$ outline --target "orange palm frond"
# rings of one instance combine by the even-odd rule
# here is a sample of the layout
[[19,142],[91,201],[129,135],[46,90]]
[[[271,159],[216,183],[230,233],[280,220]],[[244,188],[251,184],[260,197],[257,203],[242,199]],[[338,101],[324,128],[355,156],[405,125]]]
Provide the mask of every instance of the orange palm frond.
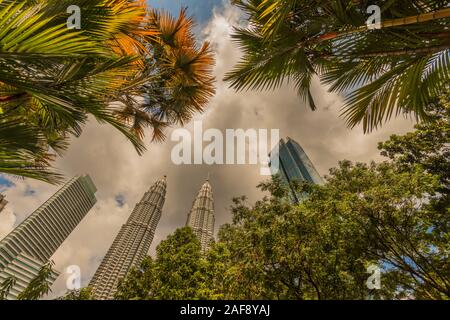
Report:
[[154,37],[158,34],[157,30],[151,28],[148,22],[147,7],[145,0],[106,0],[105,3],[114,15],[114,18],[107,27],[114,36],[111,40],[111,44],[113,49],[116,53],[130,55],[139,55],[143,53],[147,53],[147,49],[142,40],[147,37]]
[[174,48],[193,47],[195,44],[195,38],[192,32],[195,23],[191,17],[187,17],[185,7],[180,12],[179,16],[176,20],[170,13],[163,11],[151,10],[149,14],[149,28],[158,32],[157,40],[160,45],[167,46]]

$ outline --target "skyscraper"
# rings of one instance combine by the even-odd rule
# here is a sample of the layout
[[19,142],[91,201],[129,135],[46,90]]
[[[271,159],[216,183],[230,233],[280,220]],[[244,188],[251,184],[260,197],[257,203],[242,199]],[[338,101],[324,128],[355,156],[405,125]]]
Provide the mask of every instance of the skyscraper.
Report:
[[163,206],[165,201],[166,189],[166,176],[151,186],[150,190],[146,192],[139,203],[137,203],[128,220],[122,227],[94,275],[89,285],[92,289],[93,299],[102,300],[106,300],[113,299],[116,292],[119,279],[125,278],[128,272],[134,267],[139,266],[148,253],[150,247],[155,233],[156,228],[161,216]]
[[[35,211],[0,242],[0,283],[13,276],[17,279],[15,285],[10,292],[8,299],[14,299],[29,283],[37,274],[40,268],[46,263],[93,206],[96,202],[95,192],[96,188],[90,177],[86,176],[76,176],[69,181],[49,199]],[[48,282],[53,282],[57,276],[56,272]]]
[[[269,165],[273,174],[277,173],[281,176],[282,180],[287,183],[290,189],[291,202],[298,203],[305,197],[305,195],[295,191],[292,186],[292,182],[295,180],[299,182],[303,181],[321,185],[323,184],[323,180],[318,173],[313,164],[301,146],[294,140],[288,137],[286,141],[282,138],[276,148],[270,153],[270,161]],[[278,167],[275,166],[276,163]]]
[[200,241],[202,253],[205,253],[209,248],[214,235],[214,225],[215,221],[214,212],[214,205],[212,188],[208,180],[208,179],[201,188],[195,200],[194,200],[192,208],[188,215],[186,225],[192,228],[193,231],[197,236]]
[[4,195],[0,193],[0,212],[2,211],[8,202],[5,200],[5,196]]

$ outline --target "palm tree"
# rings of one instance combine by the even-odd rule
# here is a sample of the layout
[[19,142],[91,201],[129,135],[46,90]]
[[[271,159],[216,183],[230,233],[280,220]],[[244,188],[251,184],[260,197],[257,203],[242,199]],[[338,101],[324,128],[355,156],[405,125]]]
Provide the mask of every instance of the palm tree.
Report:
[[150,39],[148,43],[149,53],[144,55],[144,62],[145,68],[142,74],[143,78],[149,78],[153,80],[143,83],[139,90],[143,93],[143,99],[139,101],[128,96],[128,101],[122,101],[126,106],[118,113],[123,120],[130,122],[137,135],[141,136],[145,127],[150,125],[153,129],[153,140],[161,141],[165,138],[164,129],[172,125],[183,125],[192,119],[192,116],[196,113],[202,112],[215,92],[212,70],[214,63],[214,58],[207,41],[201,47],[197,46],[192,30],[194,25],[192,18],[186,17],[186,10],[182,9],[177,19],[166,12],[153,10],[149,12],[148,27],[159,35]]
[[[156,99],[167,106],[173,101],[178,93],[173,85],[175,78],[162,80],[168,69],[179,71],[178,66],[168,67],[168,55],[156,55],[161,42],[158,30],[153,25],[155,13],[148,13],[145,0],[34,0],[22,1],[0,0],[0,142],[0,172],[39,179],[53,183],[59,183],[61,176],[50,168],[53,153],[60,155],[68,146],[68,137],[81,135],[83,126],[91,115],[99,121],[113,126],[128,138],[140,154],[145,150],[143,126],[151,126],[154,130],[154,137],[163,138],[162,128],[176,122],[177,118],[164,119],[158,118],[150,107],[141,103],[139,97],[147,96],[146,101]],[[182,83],[209,89],[212,95],[213,89],[210,75],[212,60],[203,61],[203,69],[198,68],[194,73],[197,79],[183,79]],[[82,30],[70,30],[66,27],[67,9],[71,5],[78,5],[82,10]],[[190,37],[191,46],[186,46],[185,51],[201,57],[210,57],[209,50],[196,51],[190,23],[184,33],[177,33],[179,38]],[[182,114],[192,107],[192,101],[185,100],[184,106],[179,98],[180,104],[171,106]],[[27,144],[17,143],[24,140],[25,133],[30,137]],[[188,20],[183,13],[180,22]],[[26,132],[19,132],[26,126]],[[21,134],[23,140],[16,140]],[[205,95],[204,105],[209,95]]]
[[299,94],[314,110],[316,106],[310,89],[313,76],[319,76],[324,84],[329,84],[331,91],[347,93],[343,114],[351,127],[361,123],[366,132],[376,128],[395,114],[412,113],[420,120],[427,120],[427,106],[432,103],[434,97],[445,90],[448,81],[450,36],[447,26],[449,21],[450,11],[445,1],[436,0],[416,1],[378,1],[382,14],[381,28],[373,30],[366,26],[368,1],[277,0],[238,0],[234,3],[242,8],[248,16],[249,24],[248,28],[237,28],[233,36],[244,52],[243,58],[225,78],[236,89],[273,89],[288,81],[294,82]]
[[0,285],[0,300],[6,300],[12,288],[15,286],[16,282],[17,279],[13,276],[6,278]]
[[[60,175],[50,170],[51,151],[60,153],[67,148],[67,140],[70,135],[79,136],[89,114],[95,116],[97,120],[111,124],[127,136],[140,152],[144,149],[141,141],[122,123],[114,115],[115,110],[108,104],[127,82],[126,78],[134,75],[138,70],[133,64],[135,56],[118,54],[121,44],[128,50],[126,39],[134,28],[140,28],[138,21],[130,23],[125,20],[131,16],[144,18],[146,9],[124,1],[50,1],[0,1],[0,85],[0,108],[2,131],[0,137],[0,172],[39,179],[53,183],[61,181]],[[69,3],[83,6],[83,32],[70,30],[66,27],[64,14]]]

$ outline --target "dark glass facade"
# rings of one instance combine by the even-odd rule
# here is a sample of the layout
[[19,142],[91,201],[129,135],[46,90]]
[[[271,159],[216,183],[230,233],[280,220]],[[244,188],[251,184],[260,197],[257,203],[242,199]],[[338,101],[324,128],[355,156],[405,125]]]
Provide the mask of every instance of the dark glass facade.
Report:
[[303,182],[304,181],[316,184],[323,184],[323,180],[315,168],[313,164],[301,146],[294,140],[288,137],[287,139],[281,139],[277,146],[270,152],[270,161],[269,165],[271,169],[272,174],[279,174],[284,182],[289,185],[291,192],[291,201],[298,204],[306,195],[296,192],[292,187],[292,182],[294,181]]

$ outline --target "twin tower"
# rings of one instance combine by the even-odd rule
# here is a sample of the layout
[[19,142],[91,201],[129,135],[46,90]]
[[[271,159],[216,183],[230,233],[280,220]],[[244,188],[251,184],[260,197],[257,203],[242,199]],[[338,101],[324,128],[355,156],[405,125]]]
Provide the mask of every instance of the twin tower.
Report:
[[[167,184],[166,176],[151,186],[150,190],[144,194],[141,200],[135,207],[126,223],[123,225],[96,272],[89,285],[91,288],[94,299],[103,300],[113,299],[116,292],[119,279],[124,278],[131,269],[139,266],[148,253],[150,247],[160,218],[165,200]],[[212,189],[209,181],[206,181],[201,188],[197,196],[189,213],[186,225],[190,226],[200,241],[201,245],[201,249],[203,253],[207,251],[213,238],[215,217],[214,219],[214,205]]]

